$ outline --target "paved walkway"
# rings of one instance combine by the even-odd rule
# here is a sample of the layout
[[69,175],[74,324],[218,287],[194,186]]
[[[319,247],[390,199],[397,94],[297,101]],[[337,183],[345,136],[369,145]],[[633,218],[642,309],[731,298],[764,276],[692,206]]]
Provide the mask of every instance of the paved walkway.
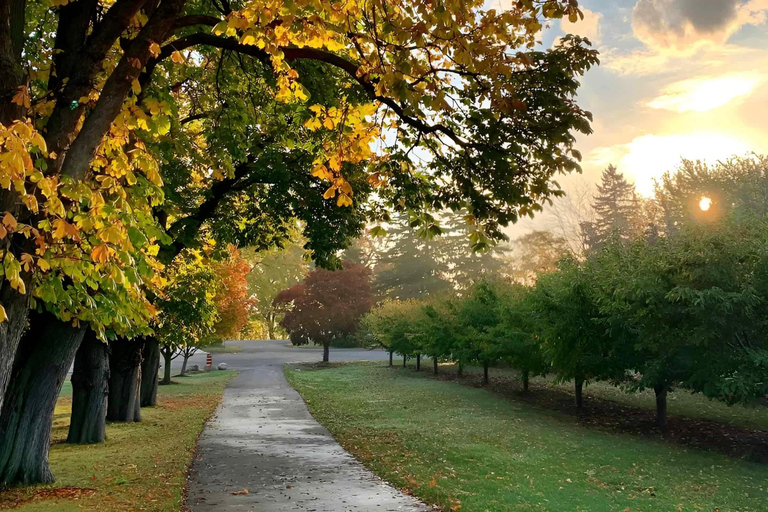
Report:
[[[240,342],[245,350],[239,354],[214,354],[214,364],[224,362],[241,373],[225,390],[223,403],[201,436],[197,454],[189,478],[187,506],[193,511],[230,510],[262,512],[293,511],[341,512],[348,511],[425,511],[429,509],[413,498],[401,493],[368,471],[337,443],[326,429],[313,419],[300,396],[292,389],[283,376],[282,365],[286,362],[320,360],[320,350],[289,348],[285,342]],[[331,350],[331,360],[386,360],[387,354],[381,351]]]

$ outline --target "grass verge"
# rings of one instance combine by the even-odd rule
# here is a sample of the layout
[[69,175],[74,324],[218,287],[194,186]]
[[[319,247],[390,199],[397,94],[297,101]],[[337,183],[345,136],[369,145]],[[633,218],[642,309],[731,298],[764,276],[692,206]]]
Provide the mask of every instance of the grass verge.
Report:
[[197,439],[205,423],[219,403],[225,384],[237,374],[233,371],[218,371],[191,376],[171,385],[160,387],[157,406],[142,409],[142,422],[125,424],[113,423],[107,425],[107,442],[97,445],[69,445],[65,443],[71,409],[71,384],[66,382],[55,411],[50,456],[50,464],[57,481],[52,485],[11,489],[0,493],[0,509],[17,509],[25,512],[50,511],[64,512],[87,510],[111,511],[144,510],[178,512],[182,505],[182,495],[188,468],[191,463]]
[[213,344],[202,347],[203,351],[211,353],[230,353],[235,354],[241,352],[241,348],[234,346],[226,345],[226,343],[216,343],[218,344]]
[[428,378],[426,374],[374,364],[357,363],[322,369],[298,366],[285,369],[289,381],[303,396],[314,416],[334,434],[341,444],[377,474],[428,503],[463,512],[521,510],[544,511],[761,511],[768,502],[768,467],[708,451],[693,450],[660,441],[584,427],[562,413],[508,400],[501,395],[452,382]]

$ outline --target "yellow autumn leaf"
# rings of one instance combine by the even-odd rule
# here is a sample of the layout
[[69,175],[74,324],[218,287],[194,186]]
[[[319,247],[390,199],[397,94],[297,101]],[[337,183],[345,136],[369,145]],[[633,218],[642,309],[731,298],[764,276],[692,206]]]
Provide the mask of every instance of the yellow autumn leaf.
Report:
[[100,244],[95,246],[91,253],[91,259],[95,262],[103,264],[107,263],[109,259],[109,247],[105,244]]
[[185,61],[183,57],[179,51],[174,51],[171,55],[171,59],[174,63],[181,64]]
[[16,94],[12,97],[12,103],[22,106],[28,109],[31,105],[28,90],[26,86],[23,85],[18,87]]
[[154,42],[150,45],[149,50],[153,57],[157,57],[160,54],[161,50],[159,43]]
[[1,222],[12,232],[16,230],[18,224],[15,218],[10,212],[6,212]]
[[7,321],[7,314],[5,309],[0,303],[0,323],[3,322]]

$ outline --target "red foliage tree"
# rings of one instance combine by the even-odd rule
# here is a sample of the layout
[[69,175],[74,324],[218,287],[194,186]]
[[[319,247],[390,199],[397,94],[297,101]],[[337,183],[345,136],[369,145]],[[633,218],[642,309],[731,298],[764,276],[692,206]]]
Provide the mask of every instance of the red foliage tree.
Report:
[[323,345],[324,349],[323,361],[328,362],[330,342],[334,339],[351,335],[356,332],[360,318],[372,308],[373,296],[370,284],[370,270],[364,266],[344,261],[340,270],[332,271],[321,269],[314,270],[307,275],[305,281],[279,293],[274,300],[275,305],[284,305],[288,309],[281,324],[290,334],[293,344],[305,344],[311,341]]

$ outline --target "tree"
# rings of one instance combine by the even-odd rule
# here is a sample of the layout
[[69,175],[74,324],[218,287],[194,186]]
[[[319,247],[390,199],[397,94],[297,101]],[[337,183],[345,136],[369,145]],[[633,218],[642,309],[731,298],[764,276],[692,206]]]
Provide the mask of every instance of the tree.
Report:
[[[245,116],[229,137],[218,130],[209,141],[199,127],[221,110],[215,94],[222,60],[235,58],[269,71],[265,96],[297,107],[291,123],[320,134],[312,164],[313,181],[301,199],[312,200],[322,194],[340,206],[354,205],[353,184],[347,176],[350,167],[368,165],[361,179],[379,187],[381,197],[390,207],[415,211],[465,205],[473,211],[478,233],[494,239],[502,234],[499,227],[536,210],[541,202],[559,193],[552,177],[579,168],[571,131],[589,132],[588,115],[573,102],[579,75],[597,62],[596,53],[574,36],[545,52],[529,50],[546,19],[580,15],[576,2],[563,0],[523,3],[506,12],[488,11],[474,2],[456,6],[466,17],[441,16],[428,1],[394,9],[388,3],[351,4],[340,10],[334,3],[298,3],[238,10],[209,1],[171,0],[165,2],[76,0],[65,5],[0,0],[0,107],[3,203],[4,280],[0,286],[1,316],[7,318],[0,331],[0,394],[5,398],[9,375],[26,372],[16,354],[29,311],[30,295],[63,324],[49,333],[65,332],[74,319],[83,331],[89,326],[103,339],[114,331],[116,340],[148,334],[155,310],[145,294],[157,295],[157,245],[179,240],[164,234],[165,219],[153,215],[162,199],[160,165],[163,143],[179,141],[178,161],[207,171],[196,175],[204,182],[240,183],[237,170],[247,165],[248,129],[263,124]],[[336,94],[337,105],[310,104],[301,61],[308,61],[347,81],[348,95]],[[378,126],[391,119],[398,126],[398,141],[386,155],[373,155],[371,143],[379,137]],[[434,155],[429,173],[414,177],[410,146],[418,145]],[[51,337],[40,350],[41,357],[66,338],[76,351],[82,336]],[[318,223],[311,250],[326,249],[321,232],[331,233],[337,225]],[[336,210],[327,200],[319,210],[332,219]],[[16,474],[1,475],[0,482],[13,483]],[[40,375],[55,383],[59,375]],[[386,23],[387,40],[379,38]],[[197,148],[214,148],[208,155]],[[284,139],[282,147],[297,143]]]
[[483,366],[483,384],[487,384],[489,380],[489,366],[499,360],[502,354],[502,347],[498,342],[496,335],[497,327],[501,324],[498,287],[487,281],[480,281],[469,289],[466,296],[459,302],[456,313],[456,321],[459,327],[456,334],[456,341],[454,347],[455,357],[461,366],[475,361]]
[[558,271],[540,276],[533,291],[526,297],[527,307],[535,317],[534,334],[541,342],[541,350],[545,359],[557,373],[557,380],[562,381],[574,380],[576,407],[583,408],[582,392],[584,384],[594,380],[620,379],[625,367],[621,365],[621,359],[615,356],[611,337],[607,335],[606,325],[602,323],[598,303],[592,289],[594,283],[590,281],[590,277],[581,263],[571,260],[563,260]]
[[256,302],[249,294],[247,279],[251,271],[251,265],[242,257],[240,251],[232,244],[228,249],[229,255],[225,260],[213,263],[213,268],[218,277],[219,285],[215,297],[218,320],[214,325],[214,332],[209,342],[215,343],[230,339],[239,339],[241,332],[247,323],[252,309]]
[[623,238],[630,238],[633,234],[633,217],[637,212],[637,200],[634,185],[627,182],[622,173],[613,165],[609,165],[602,173],[601,182],[597,187],[597,192],[594,199],[593,207],[596,213],[596,219],[594,228],[597,238],[593,243],[600,244],[613,235]]
[[[482,277],[501,273],[504,266],[505,246],[489,244],[485,247],[468,221],[473,219],[465,213],[442,212],[439,218],[430,217],[409,219],[397,215],[387,227],[387,235],[376,239],[376,245],[367,251],[376,254],[365,257],[371,262],[373,274],[373,286],[377,296],[400,299],[419,298],[465,288]],[[472,243],[480,244],[473,250]]]
[[556,270],[559,261],[569,255],[569,248],[565,239],[558,237],[547,231],[533,231],[515,240],[515,251],[513,255],[514,263],[512,274],[515,279],[523,283],[533,283],[539,274]]
[[335,271],[316,269],[309,273],[303,282],[277,295],[275,302],[292,303],[291,308],[285,315],[281,325],[289,332],[292,342],[298,345],[313,342],[324,346],[323,362],[328,362],[330,342],[334,339],[352,335],[356,332],[360,318],[372,308],[372,296],[370,284],[370,271],[365,267],[344,261],[342,268]]
[[[392,366],[392,354],[397,353],[403,356],[403,364],[406,364],[407,358],[415,354],[418,349],[416,342],[418,337],[419,327],[424,328],[423,320],[427,319],[422,314],[421,303],[413,299],[399,300],[387,299],[378,305],[362,318],[361,324],[364,329],[372,334],[375,338],[390,354],[390,366]],[[421,319],[422,325],[418,324]]]
[[[175,354],[181,353],[185,347],[197,347],[200,343],[210,342],[214,335],[219,316],[216,300],[216,294],[220,284],[219,277],[211,266],[206,261],[204,255],[197,251],[189,251],[181,258],[175,261],[170,276],[171,280],[162,298],[157,302],[160,310],[156,332],[165,361],[165,374],[162,384],[170,384],[170,364]],[[188,358],[190,354],[185,357],[185,363]]]
[[266,324],[268,339],[276,339],[276,329],[279,325],[286,303],[273,301],[278,293],[293,286],[303,280],[307,273],[309,264],[305,257],[306,252],[299,244],[293,243],[284,248],[276,248],[258,253],[252,252],[246,256],[253,267],[247,278],[248,292],[256,301],[254,309],[258,318]]
[[657,399],[657,424],[662,430],[667,426],[667,393],[677,385],[728,402],[747,402],[763,395],[768,388],[759,376],[768,350],[765,334],[765,315],[768,298],[764,295],[766,219],[753,218],[748,224],[725,219],[715,225],[688,225],[651,242],[639,241],[629,247],[614,247],[599,256],[595,263],[600,272],[595,284],[601,298],[601,309],[608,318],[613,331],[623,335],[619,346],[624,346],[624,367],[638,373],[628,384],[630,389],[654,389]]
[[520,371],[523,391],[527,393],[529,386],[529,380],[531,376],[544,375],[549,371],[550,367],[542,352],[540,339],[535,335],[536,329],[535,313],[529,309],[528,297],[532,290],[524,285],[515,283],[499,285],[499,322],[494,333],[501,350],[501,358],[512,367]]

